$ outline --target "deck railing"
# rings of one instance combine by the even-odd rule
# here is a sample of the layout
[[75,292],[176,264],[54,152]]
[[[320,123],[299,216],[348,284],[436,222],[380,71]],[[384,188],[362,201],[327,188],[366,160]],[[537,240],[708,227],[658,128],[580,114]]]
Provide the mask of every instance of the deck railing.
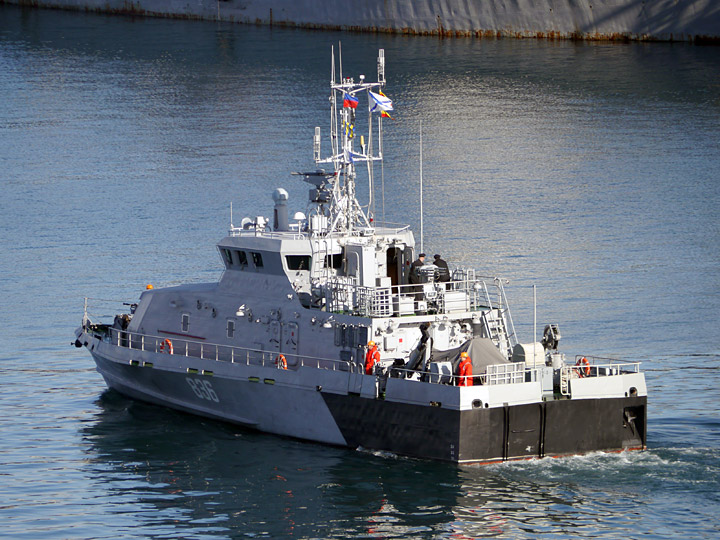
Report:
[[[278,361],[279,351],[266,351],[204,342],[131,332],[101,325],[92,325],[90,330],[106,341],[120,347],[141,351],[178,355],[184,357],[265,367],[282,368]],[[607,377],[640,372],[640,362],[622,362],[608,358],[578,356],[578,360],[585,357],[589,364],[571,365],[561,368],[561,382],[579,378]],[[484,373],[471,376],[473,386],[517,384],[537,380],[538,368],[528,368],[522,363],[489,365]],[[364,372],[363,366],[359,365],[354,362],[286,353],[282,353],[286,358],[288,369],[295,370],[304,367],[349,372]],[[394,367],[390,369],[390,377],[397,377],[436,384],[447,384],[456,386],[462,383],[464,378],[453,373],[443,373],[412,370]],[[568,384],[562,384],[561,394],[569,394]]]
[[[348,232],[329,232],[325,229],[321,230],[314,230],[308,229],[307,224],[290,223],[288,229],[284,231],[273,230],[268,220],[264,220],[261,224],[249,223],[245,226],[232,226],[229,230],[229,235],[234,237],[245,236],[255,236],[269,238],[279,238],[304,239],[309,238],[315,235],[321,234],[323,238],[341,238],[346,236]],[[388,235],[399,234],[409,230],[410,226],[388,222],[379,224],[377,223],[372,227],[365,227],[357,229],[349,234],[355,236],[368,236],[373,233],[381,235]]]
[[566,365],[561,369],[560,380],[561,394],[566,395],[570,395],[569,381],[573,379],[588,378],[599,378],[640,372],[640,362],[623,362],[613,358],[582,355],[575,356],[575,365]]
[[[400,316],[429,313],[436,314],[475,311],[497,308],[502,312],[507,312],[507,303],[501,281],[494,278],[482,278],[466,271],[454,271],[453,280],[446,282],[438,282],[432,281],[424,283],[373,287],[358,285],[355,278],[345,276],[333,277],[318,286],[325,299],[327,312],[346,313],[359,316],[374,317]],[[491,289],[498,292],[494,295],[490,294]]]
[[[117,346],[136,350],[170,354],[221,362],[238,363],[268,367],[282,367],[278,362],[278,357],[281,353],[277,351],[266,351],[180,338],[144,334],[108,327],[105,336],[105,340]],[[286,359],[288,369],[297,369],[301,367],[310,367],[335,371],[351,371],[351,362],[335,359],[312,357],[281,352]]]
[[[90,331],[116,346],[141,351],[177,355],[184,357],[265,367],[281,368],[278,359],[280,352],[274,351],[265,351],[193,340],[132,332],[103,325],[91,325]],[[471,376],[474,385],[485,385],[514,384],[525,382],[526,374],[537,370],[520,363],[489,365],[485,373]],[[301,367],[309,367],[334,371],[355,372],[364,372],[364,367],[354,362],[292,354],[283,352],[289,370],[295,370]],[[463,377],[449,373],[435,373],[392,367],[390,376],[401,376],[405,378],[439,384],[459,385]]]
[[517,384],[537,380],[537,368],[526,368],[525,363],[512,363],[508,364],[487,365],[485,373],[468,376],[462,376],[447,372],[409,370],[405,368],[392,367],[390,371],[390,377],[398,377],[437,384],[449,384],[455,386],[461,385],[466,379],[472,381],[472,386],[489,385]]

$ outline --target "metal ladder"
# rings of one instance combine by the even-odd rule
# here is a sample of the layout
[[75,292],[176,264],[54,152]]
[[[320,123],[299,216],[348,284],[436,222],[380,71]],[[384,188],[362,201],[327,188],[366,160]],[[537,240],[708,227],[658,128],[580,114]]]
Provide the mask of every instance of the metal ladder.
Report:
[[563,367],[560,371],[560,377],[561,395],[570,395],[569,390],[569,379],[570,371]]
[[514,325],[507,300],[507,299],[501,279],[495,277],[495,283],[498,288],[500,297],[500,312],[501,318],[505,324],[509,324],[509,328],[505,328],[510,357],[513,354],[511,349],[513,342],[517,343],[516,333]]
[[488,336],[498,348],[505,351],[508,359],[512,357],[512,350],[504,318],[501,311],[497,317],[495,309],[492,309],[482,315],[486,332]]
[[[485,298],[489,311],[483,314],[483,319],[486,332],[488,336],[501,350],[505,350],[508,359],[512,357],[513,338],[515,334],[514,326],[512,320],[502,284],[498,279],[494,280],[499,291],[499,306],[494,309],[487,286],[484,280],[481,282],[483,290],[485,294]],[[511,333],[508,330],[507,320],[509,320]]]

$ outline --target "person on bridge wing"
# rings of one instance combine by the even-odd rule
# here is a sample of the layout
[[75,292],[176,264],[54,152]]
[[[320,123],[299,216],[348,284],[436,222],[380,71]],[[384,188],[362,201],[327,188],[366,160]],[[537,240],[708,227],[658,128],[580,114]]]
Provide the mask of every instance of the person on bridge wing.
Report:
[[365,359],[365,375],[372,375],[373,373],[375,364],[380,361],[380,354],[378,350],[377,346],[374,341],[368,341],[368,348]]
[[441,255],[435,253],[433,263],[438,269],[438,276],[437,281],[442,282],[450,282],[450,273],[448,265],[446,261],[441,258]]

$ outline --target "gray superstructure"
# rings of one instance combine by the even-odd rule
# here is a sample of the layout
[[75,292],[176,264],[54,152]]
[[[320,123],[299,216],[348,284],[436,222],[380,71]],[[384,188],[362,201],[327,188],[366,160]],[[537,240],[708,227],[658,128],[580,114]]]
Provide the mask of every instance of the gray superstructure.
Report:
[[[217,245],[226,268],[219,282],[147,290],[109,325],[89,320],[86,310],[75,344],[88,348],[108,386],[131,397],[273,433],[339,445],[392,451],[403,454],[460,462],[483,462],[594,451],[645,448],[647,388],[638,364],[584,356],[568,362],[558,350],[560,334],[556,325],[547,325],[542,343],[518,343],[504,289],[506,279],[482,277],[474,269],[450,267],[450,282],[431,264],[410,264],[417,259],[415,239],[409,227],[375,223],[371,204],[362,207],[355,195],[356,174],[365,170],[373,193],[373,164],[382,159],[382,114],[392,111],[391,101],[383,95],[385,60],[381,49],[376,83],[337,75],[332,57],[330,158],[322,158],[320,127],[315,132],[314,155],[318,170],[296,174],[308,183],[310,204],[306,212],[289,213],[287,191],[275,189],[272,217],[244,217]],[[358,111],[368,111],[367,140],[356,133]],[[379,363],[367,365],[369,342],[377,343]],[[469,354],[472,375],[461,369],[463,353]]]

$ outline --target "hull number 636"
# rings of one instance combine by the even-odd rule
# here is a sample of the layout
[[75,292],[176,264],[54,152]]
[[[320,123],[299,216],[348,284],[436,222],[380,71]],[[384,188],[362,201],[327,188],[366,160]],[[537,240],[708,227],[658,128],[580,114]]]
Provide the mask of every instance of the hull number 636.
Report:
[[219,402],[219,398],[213,388],[210,381],[191,378],[187,376],[186,380],[194,393],[199,398],[215,402]]

